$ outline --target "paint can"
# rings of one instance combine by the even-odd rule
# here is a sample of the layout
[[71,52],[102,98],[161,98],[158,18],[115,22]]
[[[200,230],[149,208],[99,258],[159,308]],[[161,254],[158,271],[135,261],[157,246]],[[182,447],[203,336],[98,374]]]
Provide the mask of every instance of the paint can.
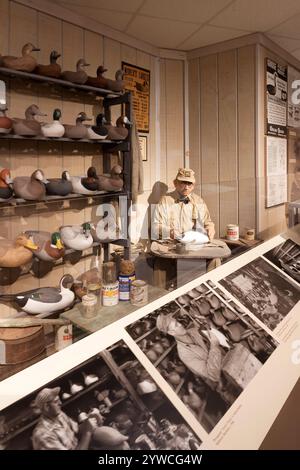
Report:
[[119,300],[119,284],[117,280],[116,282],[102,285],[102,306],[114,306],[118,304]]
[[136,281],[132,281],[131,285],[130,294],[130,300],[132,305],[140,306],[145,305],[148,301],[148,286],[146,282],[142,280],[134,280]]
[[131,284],[135,279],[135,275],[133,272],[131,275],[127,275],[121,274],[118,276],[119,284],[119,300],[122,301],[129,301],[130,299],[130,292]]
[[234,224],[228,224],[226,228],[226,237],[228,240],[235,241],[239,240],[239,226]]

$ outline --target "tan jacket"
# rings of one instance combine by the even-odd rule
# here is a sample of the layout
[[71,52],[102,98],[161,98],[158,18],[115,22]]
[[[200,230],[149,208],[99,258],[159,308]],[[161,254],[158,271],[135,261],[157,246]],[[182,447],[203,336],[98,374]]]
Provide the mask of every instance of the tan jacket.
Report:
[[210,238],[214,238],[214,224],[211,219],[207,206],[201,197],[193,193],[189,197],[190,202],[186,204],[179,201],[179,194],[176,190],[163,197],[157,205],[154,214],[153,222],[151,230],[151,240],[172,238],[170,237],[171,231],[174,231],[174,237],[179,236],[188,231],[195,229],[201,231],[203,228],[210,231]]

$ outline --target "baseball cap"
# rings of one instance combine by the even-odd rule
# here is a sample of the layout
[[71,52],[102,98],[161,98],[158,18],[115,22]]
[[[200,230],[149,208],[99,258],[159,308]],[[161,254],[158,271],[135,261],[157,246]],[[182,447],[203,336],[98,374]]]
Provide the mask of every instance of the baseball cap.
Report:
[[180,181],[184,181],[188,182],[195,183],[195,173],[192,169],[184,168],[179,168],[176,176],[176,180]]
[[33,408],[34,407],[40,408],[43,404],[50,402],[57,397],[61,389],[60,387],[56,387],[54,388],[43,388],[37,395],[35,399],[32,404]]

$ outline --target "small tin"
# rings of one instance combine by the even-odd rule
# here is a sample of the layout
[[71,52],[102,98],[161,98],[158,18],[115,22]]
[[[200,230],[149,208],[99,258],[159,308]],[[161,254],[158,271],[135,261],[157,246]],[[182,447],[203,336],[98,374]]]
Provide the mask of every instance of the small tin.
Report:
[[55,350],[58,351],[63,349],[68,346],[72,344],[73,337],[72,332],[72,324],[68,324],[70,325],[65,325],[57,327],[55,333]]
[[102,305],[105,306],[114,306],[118,304],[119,300],[119,285],[118,281],[110,284],[106,284],[102,285]]
[[142,280],[134,280],[136,281],[132,281],[131,285],[130,294],[130,298],[131,304],[138,306],[140,306],[145,305],[148,301],[148,286],[146,282]]
[[255,239],[255,230],[251,228],[246,228],[245,235],[245,240],[252,241]]
[[120,274],[118,278],[119,282],[119,300],[122,301],[129,301],[130,299],[130,290],[131,284],[135,279],[135,274],[133,273],[129,275]]
[[226,238],[229,240],[235,241],[239,240],[239,226],[234,224],[228,224],[226,228]]

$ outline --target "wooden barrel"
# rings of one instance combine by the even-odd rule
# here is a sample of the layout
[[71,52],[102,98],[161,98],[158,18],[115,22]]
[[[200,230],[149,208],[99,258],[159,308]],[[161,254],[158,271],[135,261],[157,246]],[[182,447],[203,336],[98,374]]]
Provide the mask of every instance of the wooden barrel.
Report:
[[45,345],[44,328],[40,325],[35,327],[21,328],[0,328],[0,364],[10,365],[23,363],[24,362],[30,360],[39,355],[45,350]]

